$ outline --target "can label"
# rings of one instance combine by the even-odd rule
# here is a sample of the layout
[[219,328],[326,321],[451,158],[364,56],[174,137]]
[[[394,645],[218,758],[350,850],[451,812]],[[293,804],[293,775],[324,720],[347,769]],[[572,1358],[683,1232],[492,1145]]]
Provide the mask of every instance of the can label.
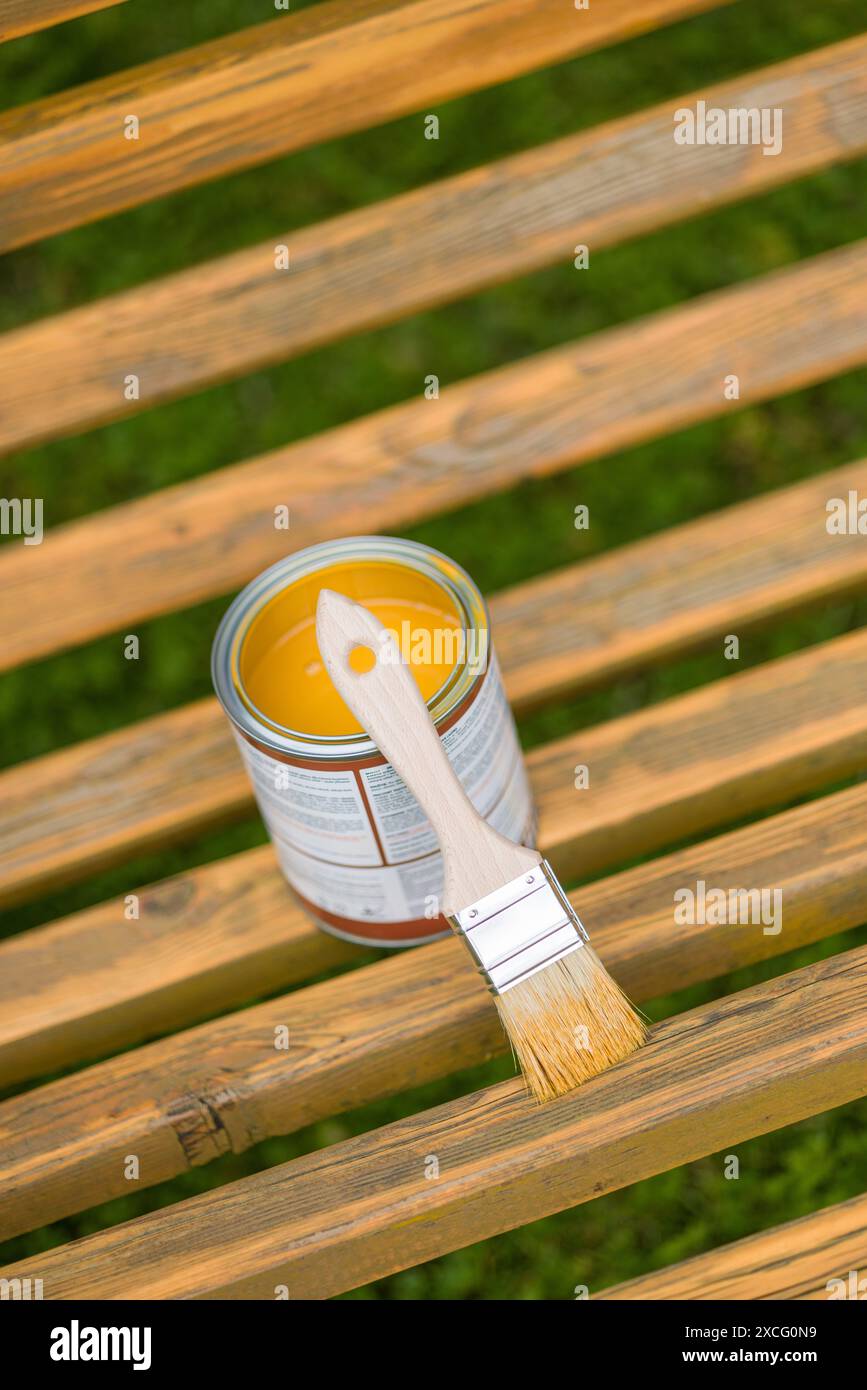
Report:
[[[237,740],[283,872],[304,904],[325,925],[353,939],[378,944],[406,944],[440,935],[450,929],[438,910],[443,881],[441,856],[434,833],[420,806],[396,772],[379,755],[331,762],[268,752],[236,732]],[[472,804],[492,826],[511,840],[533,844],[535,829],[531,791],[511,712],[493,655],[488,669],[465,703],[439,727],[444,748]]]

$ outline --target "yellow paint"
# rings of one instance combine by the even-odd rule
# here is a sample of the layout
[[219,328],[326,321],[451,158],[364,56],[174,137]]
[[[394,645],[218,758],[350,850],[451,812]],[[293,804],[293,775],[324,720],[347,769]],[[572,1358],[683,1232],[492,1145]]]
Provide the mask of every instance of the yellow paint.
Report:
[[453,672],[461,624],[458,612],[446,590],[427,576],[394,562],[365,560],[332,565],[296,581],[268,603],[253,619],[240,652],[240,676],[248,699],[272,722],[302,734],[317,736],[353,735],[361,728],[335,690],[321,662],[315,637],[315,609],[320,588],[332,588],[362,603],[397,637],[426,701],[436,693]]

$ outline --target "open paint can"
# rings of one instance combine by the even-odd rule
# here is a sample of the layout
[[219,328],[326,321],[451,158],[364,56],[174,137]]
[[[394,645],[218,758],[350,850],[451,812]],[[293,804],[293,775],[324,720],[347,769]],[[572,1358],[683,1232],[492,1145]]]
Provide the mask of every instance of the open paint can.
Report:
[[305,909],[324,930],[359,944],[389,947],[416,945],[451,931],[439,908],[443,869],[435,836],[419,805],[337,695],[320,660],[314,631],[319,589],[332,588],[368,607],[394,636],[419,685],[450,760],[471,801],[492,826],[516,842],[534,843],[535,819],[526,769],[491,644],[488,612],[477,586],[455,562],[427,546],[388,537],[359,537],[314,546],[279,561],[247,586],[231,604],[216,633],[211,660],[215,689],[232,725],[283,872]]

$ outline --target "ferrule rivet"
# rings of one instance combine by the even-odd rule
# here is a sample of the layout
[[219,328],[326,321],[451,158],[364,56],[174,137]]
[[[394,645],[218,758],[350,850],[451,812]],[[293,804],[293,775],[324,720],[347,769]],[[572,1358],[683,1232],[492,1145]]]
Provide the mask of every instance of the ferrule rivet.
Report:
[[474,918],[478,916],[478,912],[474,907],[468,914],[470,918]]
[[526,879],[527,884],[532,884],[535,880],[533,875],[529,875]]

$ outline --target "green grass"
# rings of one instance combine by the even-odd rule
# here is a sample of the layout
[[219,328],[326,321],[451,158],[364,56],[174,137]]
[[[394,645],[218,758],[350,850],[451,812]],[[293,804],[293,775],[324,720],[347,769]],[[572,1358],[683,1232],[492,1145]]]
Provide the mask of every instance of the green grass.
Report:
[[[48,525],[75,518],[419,394],[429,371],[449,382],[823,252],[867,234],[867,181],[862,160],[592,256],[592,271],[578,275],[569,262],[91,433],[16,455],[0,464],[2,496],[44,496]],[[0,260],[0,328],[9,328],[229,251],[858,32],[865,19],[857,0],[794,6],[785,0],[742,3],[440,107],[440,142],[423,140],[421,114],[185,192],[21,250]],[[867,454],[866,372],[855,373],[622,452],[405,531],[454,554],[488,591],[603,551]],[[855,1194],[867,1162],[866,1110],[861,1102],[737,1146],[741,1178],[726,1180],[722,1153],[379,1283],[348,1297],[423,1299],[569,1298],[578,1283],[595,1289]],[[126,663],[117,634],[6,676],[0,683],[1,759],[7,766],[208,693],[208,651],[225,598],[139,626],[142,659]],[[251,0],[132,3],[0,48],[0,101],[9,107],[273,16],[268,6]],[[450,1098],[507,1074],[502,1060],[260,1146],[11,1243],[0,1254],[5,1260],[48,1247]],[[172,851],[140,859],[8,915],[1,930],[13,932],[263,839],[259,822],[251,819]],[[725,676],[732,668],[715,648],[534,716],[521,727],[527,745]],[[833,605],[744,637],[739,669],[860,626],[867,614],[864,599]],[[862,932],[653,1004],[657,1018],[855,942]],[[580,534],[571,525],[575,502],[590,504],[592,528]]]

